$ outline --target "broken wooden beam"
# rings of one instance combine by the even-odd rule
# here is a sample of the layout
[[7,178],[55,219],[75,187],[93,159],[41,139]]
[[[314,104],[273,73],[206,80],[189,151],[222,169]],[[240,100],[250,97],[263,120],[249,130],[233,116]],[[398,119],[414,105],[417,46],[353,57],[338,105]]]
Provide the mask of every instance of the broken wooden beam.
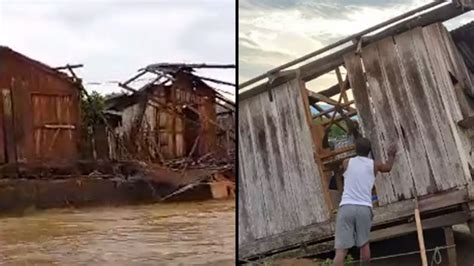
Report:
[[[330,105],[337,106],[338,104],[338,102],[332,99],[313,91],[307,90],[308,92],[309,98],[312,104],[313,103],[320,101],[324,102]],[[348,105],[344,105],[343,108],[349,111],[354,111],[356,110]]]
[[[349,118],[353,116],[357,115],[357,111],[352,111],[345,113],[345,116],[349,117]],[[343,116],[336,116],[334,120],[335,122],[340,121],[346,118]],[[322,125],[325,126],[329,125],[331,121],[326,121],[328,122],[323,122]]]
[[224,81],[211,78],[195,75],[194,76],[200,79],[208,81],[219,84],[231,86],[235,87],[236,85],[233,83],[228,82]]
[[174,63],[159,63],[155,64],[147,65],[146,69],[153,69],[174,68],[208,68],[223,69],[227,69],[236,68],[235,64],[207,64],[203,63],[199,64],[194,64]]
[[129,79],[122,83],[119,83],[118,85],[123,88],[127,89],[130,87],[126,87],[124,86],[128,86],[129,83],[137,79],[146,73],[146,71],[139,71],[138,73]]
[[[313,119],[317,118],[324,115],[328,114],[332,112],[334,112],[338,109],[335,107],[333,107],[317,114],[313,115]],[[340,105],[338,107],[340,108],[349,106],[353,104],[356,101],[352,100],[348,102]]]
[[76,128],[75,125],[69,125],[53,124],[46,124],[45,126],[44,124],[44,128],[51,129],[74,129]]
[[81,64],[77,64],[71,65],[67,64],[67,65],[59,67],[53,68],[56,70],[63,70],[68,69],[81,68],[85,65]]
[[[318,93],[325,96],[329,98],[334,96],[340,93],[340,88],[339,83],[337,83],[328,88],[324,90],[319,91],[316,93]],[[344,82],[348,82],[348,79],[347,74]],[[347,90],[351,90],[352,88],[350,85],[349,86],[347,89]]]
[[[310,105],[314,107],[314,108],[320,112],[324,112],[324,109],[323,109],[316,104],[312,104]],[[340,124],[341,123],[335,122],[336,127],[337,126],[345,132],[347,132],[347,129]],[[332,117],[328,114],[324,114],[325,117],[330,119]]]

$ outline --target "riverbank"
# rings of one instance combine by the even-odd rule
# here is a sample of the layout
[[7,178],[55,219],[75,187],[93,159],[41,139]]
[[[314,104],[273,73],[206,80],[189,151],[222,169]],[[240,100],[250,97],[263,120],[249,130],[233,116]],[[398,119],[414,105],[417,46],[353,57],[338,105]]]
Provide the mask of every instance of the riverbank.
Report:
[[203,200],[233,198],[232,183],[221,181],[206,183],[200,183],[190,186],[161,183],[139,179],[135,180],[129,180],[117,178],[104,179],[86,176],[64,179],[0,179],[0,214],[21,214],[32,209],[69,208],[77,208],[97,206],[118,206],[155,203],[163,200],[176,202],[183,201],[199,201]]

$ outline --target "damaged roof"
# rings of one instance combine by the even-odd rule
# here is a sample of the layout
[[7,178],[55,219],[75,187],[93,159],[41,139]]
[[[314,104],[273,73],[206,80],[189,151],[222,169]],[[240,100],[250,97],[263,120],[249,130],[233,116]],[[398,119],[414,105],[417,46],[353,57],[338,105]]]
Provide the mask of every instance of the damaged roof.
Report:
[[[154,82],[150,82],[138,90],[134,93],[130,94],[124,94],[116,95],[106,100],[106,109],[117,110],[122,110],[126,108],[139,102],[143,99],[145,99],[143,96],[150,92],[154,90],[160,89],[173,88],[173,86],[168,84],[155,84]],[[175,68],[175,73],[167,73],[176,78],[179,73],[182,73],[191,78],[193,85],[202,89],[206,89],[210,91],[215,94],[219,93],[214,89],[209,86],[197,77],[182,68]],[[198,95],[200,93],[196,90],[195,90]]]
[[[196,94],[200,94],[203,89],[211,92],[216,98],[216,103],[220,105],[226,106],[227,109],[235,107],[235,103],[227,99],[214,88],[205,83],[204,80],[223,84],[227,83],[222,81],[195,75],[195,68],[219,68],[223,69],[228,68],[235,68],[235,65],[203,64],[162,63],[158,63],[149,65],[139,70],[139,73],[125,82],[119,84],[121,87],[133,92],[133,93],[129,95],[124,93],[120,95],[116,95],[106,100],[106,109],[119,111],[137,103],[142,99],[146,99],[142,96],[150,92],[151,90],[173,88],[173,82],[181,75],[183,75],[190,79],[191,83]],[[130,83],[147,73],[151,73],[157,75],[157,78],[138,89],[134,89],[129,86]],[[236,85],[230,83],[226,85]]]

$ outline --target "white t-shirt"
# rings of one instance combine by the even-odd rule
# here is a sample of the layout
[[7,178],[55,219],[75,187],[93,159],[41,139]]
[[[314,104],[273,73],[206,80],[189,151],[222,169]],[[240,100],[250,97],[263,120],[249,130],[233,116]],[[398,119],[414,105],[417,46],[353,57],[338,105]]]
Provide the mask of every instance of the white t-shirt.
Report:
[[368,157],[357,156],[349,160],[346,171],[344,173],[344,186],[342,198],[339,206],[350,204],[372,207],[372,191],[375,179],[374,170],[374,161]]

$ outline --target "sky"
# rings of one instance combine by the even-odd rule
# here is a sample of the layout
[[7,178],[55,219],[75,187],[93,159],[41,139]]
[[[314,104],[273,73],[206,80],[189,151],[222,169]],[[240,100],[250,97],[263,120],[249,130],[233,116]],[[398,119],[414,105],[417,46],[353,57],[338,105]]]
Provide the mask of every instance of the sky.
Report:
[[[239,69],[238,75],[240,83],[263,73],[273,68],[302,56],[365,29],[384,21],[397,16],[422,5],[432,2],[431,0],[298,0],[239,0]],[[329,75],[325,75],[307,85],[311,89],[317,91],[327,88],[338,82],[334,72]],[[470,21],[474,20],[474,13],[472,11],[449,21],[445,25],[450,29],[455,28]]]
[[[149,64],[162,62],[185,63],[213,63],[236,64],[235,0],[116,0],[85,0],[81,1],[67,0],[0,0],[0,44],[53,67],[69,64],[84,64],[84,68],[77,71],[83,80],[88,90],[95,90],[104,94],[121,91],[117,85],[106,81],[124,81],[136,74],[137,70]],[[235,69],[229,70],[204,70],[197,72],[200,75],[235,83]],[[214,86],[226,90],[235,95],[235,88],[223,85]],[[102,85],[91,85],[97,82]],[[231,94],[223,94],[232,98]]]

